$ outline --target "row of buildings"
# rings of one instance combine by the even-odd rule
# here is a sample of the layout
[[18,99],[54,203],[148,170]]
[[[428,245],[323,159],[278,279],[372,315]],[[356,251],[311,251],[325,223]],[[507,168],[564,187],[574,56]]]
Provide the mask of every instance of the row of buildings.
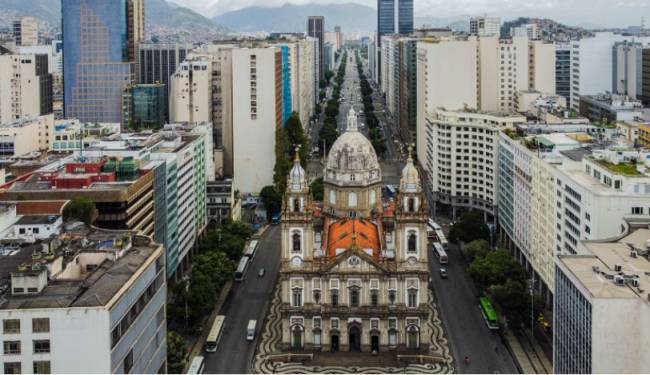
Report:
[[[515,28],[503,39],[499,18],[479,17],[470,20],[470,34],[453,34],[448,28],[386,33],[369,46],[369,70],[386,101],[386,111],[398,134],[408,143],[415,143],[423,178],[424,193],[428,195],[431,214],[447,209],[453,218],[459,210],[480,210],[494,226],[498,239],[531,274],[535,290],[554,306],[554,364],[556,372],[647,372],[641,352],[634,348],[648,340],[642,332],[650,299],[644,287],[649,266],[647,225],[650,219],[650,154],[648,144],[647,84],[650,50],[649,39],[603,32],[568,43],[553,43],[532,24]],[[612,345],[621,347],[620,351],[611,352]],[[629,312],[633,319],[619,319]]]

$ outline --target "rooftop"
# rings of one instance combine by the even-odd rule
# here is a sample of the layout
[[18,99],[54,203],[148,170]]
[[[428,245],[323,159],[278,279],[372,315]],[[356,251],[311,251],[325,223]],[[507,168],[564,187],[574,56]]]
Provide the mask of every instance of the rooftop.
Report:
[[328,229],[327,246],[328,256],[333,257],[337,255],[337,249],[350,249],[354,245],[361,250],[371,249],[374,257],[378,257],[380,253],[380,248],[379,231],[377,225],[371,221],[360,219],[341,219],[331,224]]
[[582,243],[588,253],[584,255],[558,255],[558,262],[576,277],[582,286],[595,298],[640,298],[648,304],[648,288],[650,288],[650,258],[648,257],[650,244],[650,229],[645,228],[636,230],[619,239],[607,241],[586,241]]
[[[88,227],[79,222],[66,225],[65,232],[57,238],[23,247],[13,255],[0,257],[0,280],[5,284],[0,289],[5,295],[0,294],[0,309],[56,308],[73,307],[90,307],[105,306],[133,277],[141,269],[162,256],[162,248],[148,237],[138,235],[133,231],[111,231]],[[11,289],[25,285],[25,282],[33,282],[46,273],[45,284],[38,293],[21,294],[11,293],[6,286],[6,280],[11,277]]]

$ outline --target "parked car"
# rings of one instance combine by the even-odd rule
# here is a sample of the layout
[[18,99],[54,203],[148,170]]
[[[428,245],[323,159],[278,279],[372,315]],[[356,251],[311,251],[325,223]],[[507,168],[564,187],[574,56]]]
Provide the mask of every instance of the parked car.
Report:
[[442,267],[439,272],[440,273],[440,277],[444,279],[446,279],[448,275],[447,272],[446,268]]
[[264,277],[265,273],[265,269],[263,268],[261,268],[258,272],[258,277]]

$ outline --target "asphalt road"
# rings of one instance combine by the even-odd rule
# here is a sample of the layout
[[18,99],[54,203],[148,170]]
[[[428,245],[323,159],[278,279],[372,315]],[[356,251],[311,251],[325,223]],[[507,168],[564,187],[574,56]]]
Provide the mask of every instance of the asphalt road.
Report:
[[[252,360],[259,335],[271,298],[280,265],[280,237],[281,233],[279,225],[269,226],[259,243],[257,253],[249,267],[244,281],[235,284],[220,314],[226,315],[225,327],[216,353],[205,353],[205,368],[204,373],[250,373]],[[257,319],[257,334],[254,342],[246,341],[246,328],[250,319]],[[265,268],[266,273],[264,277],[258,277],[259,268]]]
[[[451,348],[454,355],[459,373],[517,373],[518,371],[513,359],[501,339],[497,331],[489,331],[478,306],[478,295],[467,272],[467,266],[458,248],[451,244],[448,252],[449,262],[445,267],[448,273],[448,279],[442,279],[438,273],[441,266],[434,255],[430,255],[430,265],[433,287],[438,300],[443,322],[449,337]],[[448,220],[437,218],[436,222],[442,226],[445,232],[449,230]],[[470,356],[470,364],[466,365],[464,361],[465,356]]]

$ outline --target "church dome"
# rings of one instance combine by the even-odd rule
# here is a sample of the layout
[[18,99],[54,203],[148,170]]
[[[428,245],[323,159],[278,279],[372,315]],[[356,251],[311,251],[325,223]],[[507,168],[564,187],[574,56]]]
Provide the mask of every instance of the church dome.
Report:
[[305,170],[301,167],[298,149],[296,149],[296,154],[294,160],[294,164],[289,174],[287,186],[290,191],[295,192],[301,192],[307,188],[307,183]]
[[412,155],[409,147],[409,155],[406,166],[402,170],[400,182],[400,190],[404,192],[419,192],[421,187],[420,182],[419,173],[417,169],[414,165]]
[[330,149],[325,168],[324,181],[333,184],[340,186],[364,186],[379,182],[381,181],[381,171],[377,156],[371,142],[358,130],[357,123],[357,115],[352,107],[348,115],[346,132],[339,136]]

